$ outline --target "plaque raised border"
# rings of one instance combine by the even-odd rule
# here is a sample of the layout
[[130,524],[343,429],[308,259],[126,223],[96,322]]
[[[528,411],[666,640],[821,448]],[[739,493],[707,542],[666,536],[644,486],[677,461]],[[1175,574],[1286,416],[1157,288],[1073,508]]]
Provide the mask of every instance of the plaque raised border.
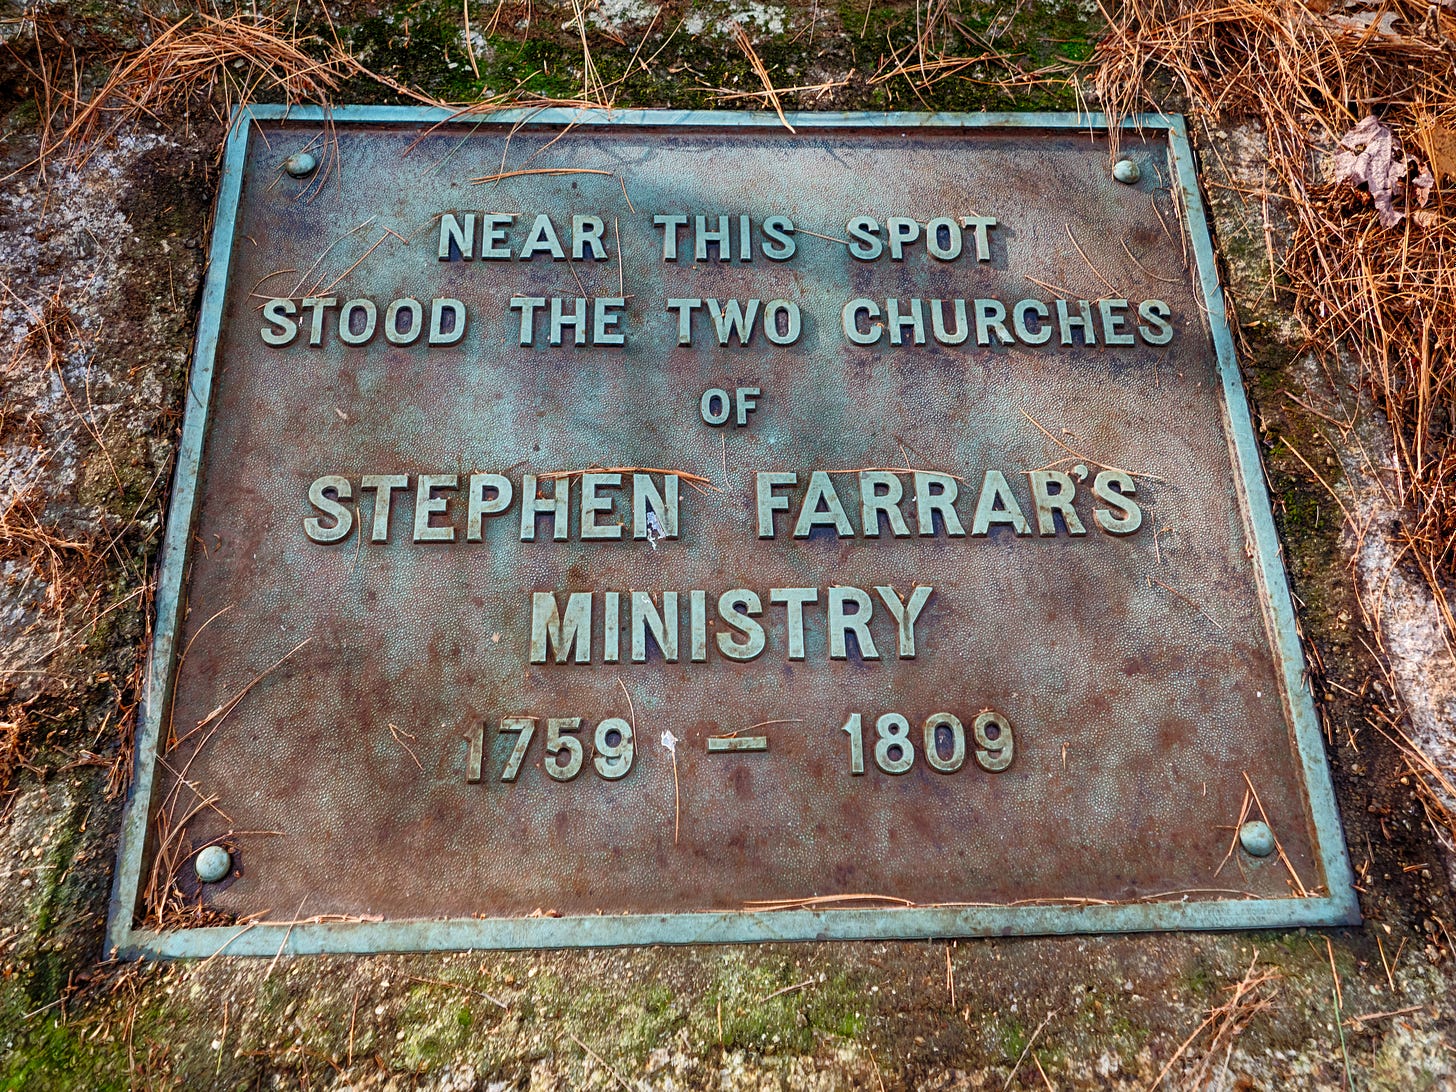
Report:
[[[123,958],[295,954],[856,939],[890,939],[1179,930],[1251,929],[1358,924],[1360,913],[1340,823],[1257,445],[1227,316],[1184,118],[1144,114],[1125,119],[1124,128],[1165,133],[1217,362],[1242,511],[1248,522],[1291,739],[1305,788],[1313,838],[1329,893],[1307,897],[1017,905],[692,912],[653,914],[251,924],[159,931],[135,926],[157,771],[157,746],[172,683],[213,376],[252,121],[433,125],[459,118],[447,109],[387,106],[297,107],[257,104],[234,115],[226,147],[208,268],[156,590],[156,624],[138,717],[135,777],[125,806],[107,933],[107,946]],[[1107,132],[1103,114],[805,113],[787,115],[790,122],[819,128],[856,127],[1002,129]],[[773,114],[677,111],[581,111],[546,109],[494,113],[486,124],[621,126],[777,127]]]

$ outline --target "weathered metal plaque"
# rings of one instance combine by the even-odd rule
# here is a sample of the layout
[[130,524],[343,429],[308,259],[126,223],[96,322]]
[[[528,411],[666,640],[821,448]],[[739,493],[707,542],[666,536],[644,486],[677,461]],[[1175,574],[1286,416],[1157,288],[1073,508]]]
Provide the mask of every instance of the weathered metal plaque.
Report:
[[[229,148],[158,597],[157,635],[115,904],[112,941],[128,953],[325,951],[1238,927],[1351,922],[1358,912],[1186,139],[1178,119],[1147,118],[1123,131],[1117,171],[1102,120],[1064,116],[795,116],[793,133],[769,116],[646,113],[464,117],[382,107],[318,113],[257,108],[238,121]],[[170,929],[179,901],[243,924]]]

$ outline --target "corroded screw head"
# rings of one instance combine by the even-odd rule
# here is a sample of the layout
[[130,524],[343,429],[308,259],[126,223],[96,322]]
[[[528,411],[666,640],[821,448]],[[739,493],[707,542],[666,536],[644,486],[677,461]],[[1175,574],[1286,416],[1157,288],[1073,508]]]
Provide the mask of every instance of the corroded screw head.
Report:
[[286,159],[283,165],[284,170],[291,176],[298,178],[308,177],[317,168],[317,159],[311,152],[301,151],[293,154]]
[[1273,832],[1267,824],[1261,821],[1256,820],[1247,822],[1241,826],[1239,833],[1240,844],[1245,851],[1255,857],[1266,857],[1274,851],[1275,845]]
[[1120,159],[1113,167],[1113,177],[1121,183],[1132,185],[1140,180],[1140,170],[1137,164],[1129,159]]
[[204,883],[215,883],[225,878],[231,870],[232,866],[231,856],[226,849],[218,845],[205,847],[199,854],[194,863],[195,870],[199,880]]

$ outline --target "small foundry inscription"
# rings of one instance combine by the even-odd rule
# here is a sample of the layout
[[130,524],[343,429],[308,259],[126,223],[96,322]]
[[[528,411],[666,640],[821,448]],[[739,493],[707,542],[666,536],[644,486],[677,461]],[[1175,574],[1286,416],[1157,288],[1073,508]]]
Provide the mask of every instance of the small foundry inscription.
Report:
[[[709,938],[1077,929],[1072,909],[1138,907],[1148,918],[1099,927],[1144,928],[1169,904],[1276,906],[1263,921],[1349,918],[1341,846],[1330,844],[1327,774],[1301,747],[1313,708],[1291,685],[1301,667],[1242,394],[1200,264],[1206,243],[1168,130],[1108,137],[1012,120],[1001,126],[671,125],[649,116],[615,124],[312,124],[297,117],[260,120],[234,141],[235,219],[214,263],[217,350],[183,511],[192,536],[172,546],[176,631],[162,606],[166,701],[147,709],[158,757],[148,859],[181,872],[202,848],[227,851],[183,892],[215,914],[252,915],[280,906],[342,923],[432,919],[587,922],[561,935],[482,925],[481,944],[594,943],[702,937],[590,921],[731,922]],[[921,924],[834,926],[839,907],[931,911]],[[1278,852],[1239,850],[1238,830],[1262,822]],[[1051,917],[1001,919],[973,908],[1037,907]],[[453,946],[422,935],[402,946]]]

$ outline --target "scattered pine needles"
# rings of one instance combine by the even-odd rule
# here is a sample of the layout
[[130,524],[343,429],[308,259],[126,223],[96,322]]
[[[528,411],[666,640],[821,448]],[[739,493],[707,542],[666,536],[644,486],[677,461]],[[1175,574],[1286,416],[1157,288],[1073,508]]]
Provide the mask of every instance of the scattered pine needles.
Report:
[[[1120,119],[1145,106],[1162,109],[1169,82],[1212,121],[1228,118],[1256,119],[1268,144],[1275,216],[1290,225],[1285,248],[1270,253],[1286,295],[1304,322],[1311,350],[1352,354],[1375,401],[1388,417],[1398,461],[1394,495],[1416,517],[1399,532],[1436,596],[1451,636],[1456,639],[1456,618],[1442,584],[1456,578],[1456,214],[1456,159],[1442,160],[1456,144],[1456,87],[1449,58],[1456,41],[1456,11],[1393,0],[1379,9],[1393,15],[1353,34],[1350,23],[1294,0],[1141,0],[1109,14],[1110,30],[1097,47],[1096,91],[1110,114]],[[1405,205],[1398,225],[1382,227],[1370,195],[1332,176],[1330,165],[1342,137],[1373,112],[1395,132],[1405,151],[1437,174],[1434,200],[1423,208],[1416,185],[1397,186]]]
[[[1210,123],[1253,119],[1267,144],[1268,192],[1252,195],[1264,203],[1267,247],[1276,297],[1293,307],[1305,330],[1305,346],[1337,376],[1356,366],[1364,390],[1387,418],[1395,465],[1375,471],[1378,486],[1405,514],[1394,529],[1398,551],[1423,577],[1444,623],[1447,648],[1456,664],[1456,625],[1451,590],[1456,579],[1456,89],[1451,58],[1456,46],[1456,8],[1395,0],[1337,12],[1297,0],[1136,0],[1107,13],[1111,29],[1097,47],[1096,89],[1111,117],[1122,118],[1142,108],[1190,107]],[[1398,729],[1396,739],[1434,825],[1456,836],[1451,780]],[[1383,144],[1384,163],[1356,186],[1336,168],[1341,150],[1366,147],[1372,135]],[[1381,645],[1380,612],[1367,609],[1367,617]],[[1347,437],[1351,423],[1334,422]]]
[[[1256,953],[1241,981],[1225,988],[1231,995],[1224,1004],[1214,1007],[1203,1021],[1173,1054],[1150,1086],[1148,1092],[1164,1087],[1164,1079],[1200,1036],[1207,1031],[1211,1033],[1202,1051],[1202,1059],[1186,1080],[1179,1082],[1178,1087],[1200,1089],[1211,1086],[1217,1088],[1222,1087],[1235,1040],[1256,1016],[1271,1009],[1278,992],[1279,973],[1272,971],[1256,972],[1257,958]],[[1220,1059],[1222,1054],[1222,1066],[1215,1072],[1213,1067]]]
[[0,792],[6,788],[13,773],[22,761],[21,744],[27,725],[27,718],[24,707],[18,703],[12,703],[6,708],[0,723]]
[[289,102],[325,101],[340,86],[347,67],[339,56],[314,57],[306,50],[307,42],[286,31],[280,19],[236,14],[221,18],[202,12],[166,26],[149,43],[117,64],[104,84],[86,101],[70,96],[75,112],[48,153],[67,147],[81,151],[80,163],[99,137],[111,134],[145,116],[155,116],[177,100],[197,94],[219,95],[224,116],[238,105],[252,101],[260,90],[281,91]]
[[765,95],[780,121],[791,133],[795,131],[793,126],[788,122],[781,104],[779,94],[775,87],[770,73],[754,48],[745,30],[741,24],[735,21],[730,24],[735,42],[748,60],[751,66],[763,85]]

